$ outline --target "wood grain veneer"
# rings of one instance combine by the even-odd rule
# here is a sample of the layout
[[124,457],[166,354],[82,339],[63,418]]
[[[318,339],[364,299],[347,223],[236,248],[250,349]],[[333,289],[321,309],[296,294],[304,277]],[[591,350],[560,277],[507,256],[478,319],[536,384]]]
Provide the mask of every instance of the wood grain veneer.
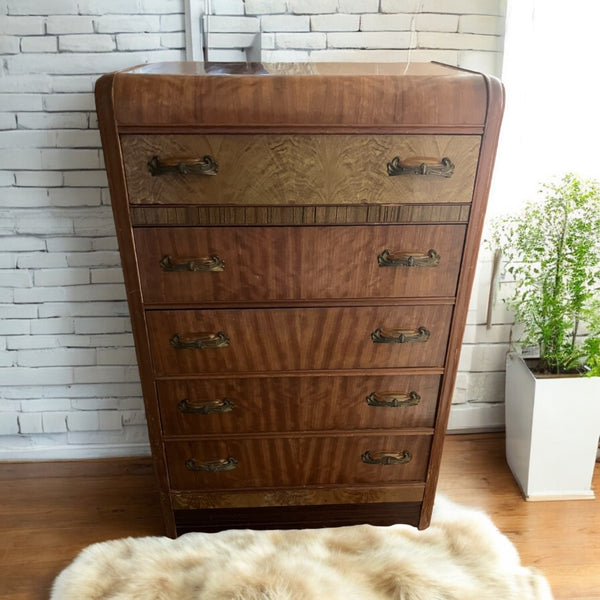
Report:
[[[123,135],[121,139],[128,188],[132,204],[178,204],[295,205],[417,203],[428,202],[467,203],[471,200],[481,136],[367,135],[214,135]],[[451,178],[439,177],[419,178],[387,175],[387,165],[395,157],[405,160],[428,157],[437,162],[448,156],[454,165],[454,172]],[[210,176],[170,173],[152,176],[147,163],[155,156],[162,160],[183,161],[211,156],[218,164],[218,173]]]
[[[155,376],[246,372],[388,368],[405,367],[439,367],[444,365],[452,308],[448,305],[403,305],[399,306],[307,308],[300,310],[294,308],[198,310],[171,310],[149,311],[147,318],[148,331],[153,354]],[[215,334],[223,331],[230,339],[229,346],[203,349],[178,349],[170,342],[175,334],[188,339],[198,339],[201,333]],[[374,343],[371,336],[378,329],[393,331],[397,329],[413,334],[421,327],[425,327],[430,335],[426,341],[399,343]]]
[[116,119],[120,126],[132,130],[151,127],[181,128],[188,132],[193,128],[254,127],[256,131],[289,127],[321,131],[327,127],[355,129],[413,130],[423,128],[475,130],[481,132],[487,119],[487,89],[490,79],[478,74],[441,65],[412,63],[368,64],[315,63],[308,65],[286,64],[258,64],[242,68],[234,64],[158,63],[133,68],[122,72],[116,79],[114,88],[116,97],[136,100],[116,103]]
[[[240,377],[165,380],[160,379],[157,383],[164,437],[183,435],[221,433],[333,430],[346,430],[425,427],[433,428],[441,375],[398,375],[381,376],[352,375],[336,376]],[[229,401],[224,412],[217,412],[225,398]],[[366,401],[371,396],[371,405]]]
[[130,215],[132,226],[144,226],[169,225],[174,226],[241,226],[258,225],[264,226],[317,225],[369,224],[468,222],[470,211],[470,204],[428,204],[339,205],[331,204],[325,206],[311,205],[296,205],[292,206],[270,205],[241,206],[231,205],[182,206],[154,205],[130,206]]
[[[136,67],[101,77],[96,88],[97,108],[166,533],[241,527],[281,527],[403,522],[427,528],[430,519],[503,107],[503,88],[495,78],[438,64],[392,64],[238,65],[202,63],[164,63]],[[420,399],[405,406],[369,406],[368,395],[387,402],[413,398],[413,391]],[[407,464],[368,464],[360,458],[369,449],[383,462],[398,463],[410,452]],[[398,175],[396,158],[417,164],[411,172]],[[390,256],[409,263],[384,267]],[[418,263],[425,257],[435,257],[434,264]]]
[[[429,449],[431,442],[431,435],[356,434],[352,435],[304,435],[280,433],[276,436],[203,438],[192,442],[165,442],[170,474],[170,481],[174,489],[193,489],[210,490],[264,487],[282,488],[298,486],[310,486],[344,484],[395,483],[403,481],[417,481],[424,482],[427,470]],[[360,459],[367,450],[376,453],[383,451],[393,453],[410,452],[410,460],[404,464],[367,464]],[[230,458],[235,458],[238,464],[232,470],[195,472],[186,468],[187,461],[191,459],[198,463]]]
[[[462,255],[462,246],[466,229],[465,225],[413,225],[409,226],[303,227],[180,228],[140,228],[135,231],[143,299],[146,304],[175,303],[225,303],[242,299],[246,301],[273,301],[351,298],[454,297]],[[194,268],[189,262],[217,255],[224,263],[221,271],[166,271],[159,265],[164,257],[170,257],[173,264],[182,263]],[[424,266],[380,266],[378,259],[387,250],[396,258],[424,257]],[[426,260],[430,249],[440,258]]]
[[[389,519],[378,513],[381,505],[394,503],[400,513],[402,503],[419,504],[419,510],[423,498],[424,482],[395,482],[391,484],[345,485],[321,485],[317,487],[261,488],[256,489],[211,491],[205,489],[201,495],[194,491],[172,491],[173,506],[176,510],[199,509],[230,509],[232,513],[239,509],[266,507],[281,509],[285,507],[293,509],[287,513],[297,515],[302,507],[317,513],[319,505],[332,507],[331,511],[335,512],[335,507],[355,505],[357,513],[362,511],[371,518],[378,516],[383,519]],[[418,525],[418,519],[410,524]]]

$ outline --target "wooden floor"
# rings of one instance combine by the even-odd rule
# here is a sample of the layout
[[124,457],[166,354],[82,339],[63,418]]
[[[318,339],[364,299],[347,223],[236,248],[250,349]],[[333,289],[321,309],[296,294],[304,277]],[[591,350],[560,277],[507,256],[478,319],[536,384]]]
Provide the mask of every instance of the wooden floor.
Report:
[[[160,513],[149,459],[130,459],[43,463],[0,463],[0,599],[5,600],[47,600],[53,578],[86,546],[95,542],[127,536],[162,535]],[[453,500],[485,510],[518,548],[524,564],[536,566],[546,574],[553,588],[556,599],[600,599],[600,499],[583,501],[527,503],[523,501],[505,463],[502,435],[448,436],[438,490]],[[597,464],[594,483],[600,497],[600,465]]]
[[503,435],[447,436],[438,491],[455,501],[485,510],[491,517],[496,525],[517,547],[523,564],[537,567],[545,574],[551,585],[556,599],[600,599],[600,463],[596,463],[593,485],[597,497],[593,500],[534,502],[525,502],[505,462]]

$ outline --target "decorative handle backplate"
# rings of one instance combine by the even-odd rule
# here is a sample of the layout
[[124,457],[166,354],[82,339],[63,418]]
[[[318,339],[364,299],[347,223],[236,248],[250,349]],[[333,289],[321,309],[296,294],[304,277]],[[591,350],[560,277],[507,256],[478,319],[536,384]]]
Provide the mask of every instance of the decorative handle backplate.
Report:
[[378,328],[370,334],[373,343],[395,343],[399,344],[419,342],[428,342],[431,333],[425,327],[421,326],[416,329],[410,330],[403,330],[397,329],[389,330],[385,330]]
[[205,332],[184,334],[175,333],[169,341],[172,346],[176,349],[200,349],[223,348],[229,346],[230,342],[230,337],[224,332],[220,331],[216,333]]
[[381,267],[438,267],[440,260],[440,256],[434,249],[430,249],[427,253],[417,252],[395,252],[385,249],[382,253],[378,255],[378,265]]
[[366,464],[379,465],[397,465],[409,463],[412,459],[412,455],[407,449],[400,452],[389,452],[385,451],[377,452],[372,452],[368,450],[361,455],[362,462]]
[[224,270],[225,263],[223,259],[216,255],[206,257],[192,258],[173,258],[166,254],[159,262],[161,270],[169,272],[181,272],[185,271],[198,272],[220,272]]
[[451,177],[454,171],[455,166],[449,158],[445,157],[439,161],[435,158],[421,157],[414,157],[402,160],[396,155],[387,165],[387,172],[389,176],[407,175],[411,174],[431,176]]
[[185,463],[185,468],[188,470],[198,472],[214,472],[229,471],[235,469],[238,465],[238,460],[233,457],[227,457],[229,458],[206,461],[202,461],[198,462],[193,458],[188,459]]
[[421,398],[419,394],[413,391],[405,393],[391,392],[386,392],[380,393],[374,392],[366,397],[366,401],[369,406],[378,407],[390,407],[394,408],[403,407],[414,406],[419,404]]
[[193,174],[209,176],[215,176],[218,172],[218,164],[209,154],[201,158],[194,158],[174,157],[162,159],[157,156],[152,157],[147,164],[148,169],[152,176],[158,176],[170,173],[176,173],[184,175],[189,174]]
[[218,399],[213,401],[201,402],[190,401],[187,398],[180,401],[177,406],[179,411],[186,414],[198,414],[203,415],[216,414],[230,412],[234,409],[235,405],[230,399],[226,398]]

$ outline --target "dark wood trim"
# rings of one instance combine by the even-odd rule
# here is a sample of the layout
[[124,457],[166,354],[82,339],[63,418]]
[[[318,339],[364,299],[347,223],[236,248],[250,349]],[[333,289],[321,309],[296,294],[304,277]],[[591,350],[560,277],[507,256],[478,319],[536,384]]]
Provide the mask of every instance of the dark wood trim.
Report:
[[316,126],[311,124],[291,126],[267,124],[259,126],[242,124],[236,125],[194,125],[184,126],[180,125],[148,126],[119,125],[119,132],[124,135],[151,134],[161,134],[165,133],[174,134],[262,134],[266,133],[275,134],[328,134],[335,135],[354,134],[359,135],[367,133],[374,134],[403,134],[408,135],[425,134],[460,135],[480,135],[484,132],[482,126],[443,125],[433,127],[427,124],[399,124],[391,123],[384,126],[372,126],[368,125],[356,126],[341,126],[333,124]]
[[342,225],[346,226],[370,224],[419,224],[428,223],[445,224],[464,223],[468,222],[471,206],[467,204],[431,204],[424,205],[413,204],[395,205],[346,205],[308,206],[304,205],[284,206],[273,205],[269,206],[219,206],[138,205],[130,207],[130,217],[133,226],[140,227],[172,226],[237,226]]
[[428,527],[435,497],[444,441],[444,433],[447,428],[458,365],[476,268],[496,153],[501,122],[504,110],[504,89],[502,83],[496,78],[482,75],[486,83],[487,96],[486,126],[482,140],[479,163],[474,188],[471,218],[468,226],[464,250],[464,262],[458,284],[455,313],[451,329],[446,362],[446,373],[443,377],[438,416],[436,423],[436,432],[433,439],[427,486],[423,502],[423,510],[419,528]]
[[[454,298],[448,297],[431,297],[426,299],[409,297],[403,298],[383,298],[371,300],[358,298],[354,299],[339,298],[323,300],[311,300],[310,308],[356,306],[396,306],[420,304],[424,306],[441,305],[454,305]],[[156,303],[146,304],[145,307],[147,311],[174,309],[183,310],[187,308],[237,308],[258,309],[268,307],[286,308],[306,306],[306,302],[292,299],[283,301],[224,302],[220,301],[210,302],[205,302],[201,304],[190,304],[174,303],[168,304]]]
[[352,504],[251,508],[175,510],[175,518],[178,536],[192,531],[215,532],[224,529],[244,529],[249,528],[259,530],[278,528],[284,529],[334,527],[361,524],[368,524],[378,526],[387,526],[401,523],[417,526],[421,507],[421,502]]
[[112,207],[125,282],[127,298],[136,350],[137,359],[141,382],[154,465],[159,484],[159,493],[166,530],[169,535],[175,535],[175,527],[169,493],[169,486],[163,447],[160,441],[161,425],[159,420],[158,401],[152,375],[150,350],[147,338],[145,316],[141,297],[132,225],[129,217],[128,196],[118,131],[116,125],[114,109],[114,91],[115,73],[101,76],[96,84],[95,95],[99,126],[112,201]]
[[[351,438],[356,436],[356,431],[337,430],[317,431],[305,430],[301,432],[296,431],[284,432],[262,432],[259,434],[253,435],[246,433],[235,433],[227,434],[227,439],[295,439],[307,437],[324,438],[330,437],[333,435],[340,438]],[[375,437],[383,437],[389,435],[395,435],[414,436],[427,435],[431,436],[434,432],[433,428],[421,427],[416,427],[409,429],[370,429],[360,430],[360,435],[367,435]],[[221,432],[216,434],[176,435],[163,435],[164,441],[186,441],[220,439],[224,436]]]
[[[265,371],[255,371],[251,373],[236,373],[235,378],[252,378],[259,377],[270,378],[276,373],[286,377],[344,376],[355,377],[361,377],[365,375],[363,370],[333,370],[289,371],[283,372]],[[388,369],[378,368],[369,369],[368,373],[375,376],[380,375],[436,375],[444,373],[444,369],[436,367],[414,368],[403,367],[405,368],[392,368]],[[164,376],[156,377],[157,381],[165,380],[163,381],[182,379],[218,379],[222,378],[226,379],[231,377],[231,373],[206,373],[208,374],[185,376]]]

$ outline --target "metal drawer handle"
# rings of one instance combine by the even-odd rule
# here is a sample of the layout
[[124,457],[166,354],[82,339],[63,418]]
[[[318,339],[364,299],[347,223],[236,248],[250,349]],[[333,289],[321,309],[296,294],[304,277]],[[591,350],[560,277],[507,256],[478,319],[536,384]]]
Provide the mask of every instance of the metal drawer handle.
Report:
[[402,160],[396,155],[387,165],[387,172],[389,176],[409,175],[408,174],[439,176],[448,178],[452,176],[455,166],[449,158],[445,157],[440,160],[427,157],[414,157]]
[[220,331],[216,333],[205,332],[184,334],[177,333],[170,338],[169,343],[176,349],[199,349],[222,348],[229,346],[230,342],[230,337],[224,332]]
[[229,471],[235,469],[238,465],[238,460],[233,457],[227,457],[229,458],[198,462],[193,458],[188,459],[185,463],[185,468],[190,471],[199,472],[214,472]]
[[191,401],[186,398],[180,401],[177,406],[180,412],[186,414],[198,414],[203,415],[216,414],[230,412],[234,409],[235,405],[229,398],[224,398],[206,402],[201,402]]
[[213,255],[208,257],[190,258],[173,258],[166,254],[159,262],[161,270],[168,272],[181,272],[185,271],[198,272],[220,272],[224,270],[225,264],[224,260],[217,255]]
[[378,255],[378,265],[381,267],[438,267],[440,260],[440,256],[434,249],[430,249],[427,253],[419,252],[395,252],[385,249],[382,253]]
[[158,176],[170,173],[176,173],[184,175],[191,174],[213,176],[218,173],[218,164],[209,154],[201,158],[173,157],[161,159],[157,156],[153,156],[147,164],[148,169],[152,176]]
[[403,330],[397,329],[389,330],[385,330],[378,328],[373,332],[371,334],[372,343],[395,343],[400,344],[418,342],[428,342],[430,335],[430,331],[421,326],[416,329],[410,330]]
[[366,464],[379,465],[396,465],[409,463],[412,459],[412,455],[407,449],[400,452],[388,452],[384,451],[371,453],[373,452],[368,450],[361,455],[362,462]]
[[411,391],[406,393],[388,392],[379,393],[375,392],[366,397],[366,401],[369,406],[378,407],[393,407],[391,408],[405,407],[418,405],[421,399],[420,395],[413,391]]

